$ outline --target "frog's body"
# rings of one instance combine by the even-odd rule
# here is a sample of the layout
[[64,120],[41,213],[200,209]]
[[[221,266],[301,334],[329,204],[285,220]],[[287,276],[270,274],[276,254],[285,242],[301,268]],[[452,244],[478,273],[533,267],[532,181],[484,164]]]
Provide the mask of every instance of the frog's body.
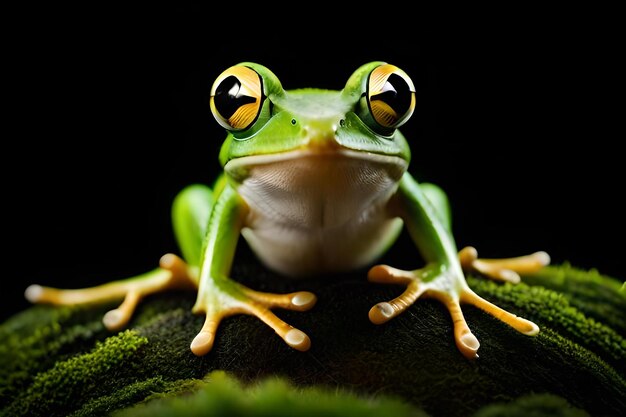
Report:
[[[349,270],[365,266],[381,255],[387,248],[401,228],[401,219],[390,217],[386,207],[390,197],[394,192],[406,166],[401,158],[343,150],[330,153],[303,151],[295,151],[275,156],[252,157],[250,163],[250,175],[238,188],[240,194],[251,209],[242,234],[260,259],[270,267],[288,276],[297,276]],[[232,165],[240,165],[237,159]],[[228,173],[230,163],[225,166]]]
[[[242,234],[258,256],[270,267],[288,276],[310,275],[324,272],[348,270],[363,266],[371,262],[387,249],[389,243],[401,228],[399,219],[390,219],[386,211],[387,203],[396,190],[400,179],[407,168],[407,161],[401,157],[355,151],[341,145],[334,134],[350,107],[344,105],[338,92],[308,89],[287,92],[286,109],[299,126],[298,136],[302,138],[301,147],[291,151],[238,158],[225,163],[225,173],[237,183],[239,193],[249,206],[250,215]],[[238,172],[246,172],[246,177],[240,178]]]
[[274,74],[259,64],[245,63],[229,68],[217,78],[212,91],[211,108],[218,122],[230,132],[219,155],[225,171],[212,189],[202,185],[192,185],[178,195],[173,206],[173,225],[185,262],[174,255],[163,256],[160,268],[138,277],[83,290],[60,290],[31,285],[26,294],[31,301],[67,304],[126,297],[120,307],[106,314],[104,322],[112,330],[126,325],[142,296],[172,287],[197,288],[198,296],[193,312],[206,314],[205,325],[191,345],[192,352],[202,356],[212,348],[219,323],[224,316],[240,313],[254,314],[270,326],[292,347],[306,351],[311,343],[305,333],[286,324],[269,310],[274,307],[303,311],[315,305],[316,297],[307,291],[281,295],[256,292],[228,278],[240,233],[260,259],[270,268],[291,277],[349,270],[370,265],[390,247],[405,225],[427,263],[422,269],[403,271],[380,264],[369,271],[370,281],[403,284],[408,289],[394,300],[377,304],[369,311],[371,322],[381,324],[401,313],[423,294],[444,302],[453,317],[457,347],[469,358],[475,357],[480,344],[467,327],[459,303],[472,303],[530,336],[539,332],[536,325],[498,308],[475,294],[466,284],[462,268],[471,269],[501,280],[518,281],[518,273],[537,269],[549,262],[545,252],[507,260],[479,260],[471,247],[458,253],[451,233],[449,210],[444,192],[432,184],[418,184],[407,171],[410,158],[409,146],[398,129],[410,117],[415,105],[415,88],[406,74],[395,66],[375,61],[356,70],[341,92],[310,89],[285,92]]

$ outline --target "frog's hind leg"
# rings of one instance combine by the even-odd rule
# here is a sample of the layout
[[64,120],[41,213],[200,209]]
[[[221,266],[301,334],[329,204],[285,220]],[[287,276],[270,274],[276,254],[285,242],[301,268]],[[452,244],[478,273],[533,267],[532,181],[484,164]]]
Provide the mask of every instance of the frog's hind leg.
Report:
[[158,268],[143,274],[93,287],[80,289],[60,289],[35,285],[28,286],[24,296],[33,303],[44,303],[56,305],[71,305],[89,303],[99,303],[123,299],[121,305],[105,314],[102,321],[109,330],[119,330],[127,324],[141,299],[150,294],[172,289],[197,289],[197,274],[203,235],[213,201],[212,192],[208,187],[196,185],[186,188],[175,199],[172,212],[175,234],[186,262],[174,254],[167,254],[161,257]]
[[[550,256],[545,252],[541,251],[528,255],[518,257],[498,259],[494,259],[478,258],[477,251],[474,247],[469,246],[462,249],[459,253],[459,258],[462,266],[465,272],[477,272],[489,278],[499,281],[515,283],[520,282],[520,274],[529,274],[537,271],[550,263]],[[420,186],[427,198],[434,208],[439,218],[447,229],[451,232],[451,215],[450,206],[446,195],[441,188],[433,184],[423,182]]]
[[190,271],[184,261],[174,254],[166,254],[160,258],[160,267],[146,273],[133,277],[111,282],[97,286],[80,289],[61,289],[36,285],[29,286],[25,292],[25,296],[30,302],[35,303],[58,305],[72,305],[90,303],[99,303],[123,299],[119,307],[108,312],[104,315],[103,320],[104,326],[113,331],[121,329],[127,324],[141,299],[147,295],[171,289],[187,289],[194,288],[193,282],[190,278]]
[[527,255],[509,258],[497,259],[478,258],[476,248],[469,246],[463,249],[459,252],[459,256],[462,267],[467,272],[477,272],[489,278],[499,281],[515,283],[520,283],[520,274],[528,274],[539,271],[542,268],[550,263],[550,257],[546,252],[540,251]]
[[[173,203],[172,212],[172,220],[175,236],[185,261],[196,269],[199,267],[202,254],[202,247],[207,231],[211,211],[217,197],[223,185],[223,177],[220,177],[213,190],[206,186],[198,184],[189,186],[182,190],[176,197]],[[197,276],[195,280],[197,283]]]

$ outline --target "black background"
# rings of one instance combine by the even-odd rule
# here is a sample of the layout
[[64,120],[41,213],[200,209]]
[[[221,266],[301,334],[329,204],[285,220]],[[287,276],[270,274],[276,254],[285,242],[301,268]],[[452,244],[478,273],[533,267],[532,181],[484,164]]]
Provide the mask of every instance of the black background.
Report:
[[513,256],[540,250],[548,250],[556,264],[565,261],[624,279],[622,245],[624,233],[623,206],[623,132],[616,104],[617,56],[610,25],[590,25],[555,15],[540,19],[532,13],[513,22],[510,17],[467,22],[463,27],[451,22],[422,27],[422,20],[369,22],[373,15],[349,24],[344,16],[320,14],[305,22],[299,12],[286,16],[246,16],[239,9],[228,16],[205,10],[65,10],[54,8],[16,16],[5,54],[6,120],[2,153],[4,266],[2,292],[2,319],[28,306],[21,293],[31,283],[76,288],[153,269],[162,253],[177,251],[170,224],[170,201],[189,182],[211,183],[220,168],[216,157],[225,134],[211,116],[208,106],[208,93],[213,80],[224,68],[242,61],[256,61],[271,68],[286,89],[305,87],[340,89],[357,66],[373,60],[384,60],[404,68],[416,84],[418,105],[414,116],[402,129],[414,153],[410,170],[419,180],[441,184],[452,200],[454,232],[459,246],[474,245],[484,257]]

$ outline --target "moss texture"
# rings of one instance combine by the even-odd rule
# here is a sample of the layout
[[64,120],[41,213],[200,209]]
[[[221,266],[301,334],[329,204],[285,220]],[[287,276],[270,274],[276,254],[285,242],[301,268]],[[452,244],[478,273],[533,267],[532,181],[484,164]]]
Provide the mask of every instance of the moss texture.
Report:
[[82,416],[105,415],[118,411],[123,415],[178,415],[182,406],[192,415],[212,409],[226,411],[231,415],[283,415],[297,407],[301,415],[346,415],[349,409],[362,410],[354,415],[477,416],[521,415],[610,416],[626,414],[626,296],[622,282],[594,271],[583,271],[567,265],[546,268],[539,274],[525,277],[522,285],[498,284],[476,277],[468,277],[469,284],[482,296],[516,314],[534,320],[542,329],[537,337],[526,337],[472,306],[464,307],[465,318],[481,343],[479,360],[467,361],[454,346],[452,325],[446,309],[434,300],[420,300],[406,312],[383,326],[371,325],[366,313],[374,303],[399,295],[401,287],[367,284],[363,271],[318,280],[290,281],[276,277],[254,263],[234,267],[234,277],[254,277],[243,282],[258,290],[279,292],[306,289],[316,292],[320,301],[310,312],[275,311],[281,318],[308,333],[314,344],[305,354],[289,348],[268,328],[251,316],[234,316],[223,321],[213,352],[199,359],[190,352],[189,345],[204,320],[190,312],[196,296],[192,293],[174,292],[150,296],[141,303],[128,329],[113,335],[101,326],[101,317],[113,304],[62,308],[35,306],[15,315],[0,326],[0,416]]

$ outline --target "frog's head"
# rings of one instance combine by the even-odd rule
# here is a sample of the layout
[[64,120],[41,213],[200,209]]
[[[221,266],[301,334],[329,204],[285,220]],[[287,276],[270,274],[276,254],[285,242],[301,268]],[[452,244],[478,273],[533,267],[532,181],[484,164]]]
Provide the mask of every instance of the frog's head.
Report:
[[220,152],[220,162],[224,166],[230,161],[245,157],[275,154],[330,154],[340,152],[358,155],[359,153],[399,158],[407,165],[410,158],[409,146],[398,128],[410,118],[415,106],[415,88],[407,74],[397,67],[383,62],[371,62],[360,67],[352,74],[341,91],[334,91],[315,89],[284,90],[278,78],[267,68],[258,64],[245,62],[229,68],[219,75],[212,87],[210,105],[216,120],[229,132]]

